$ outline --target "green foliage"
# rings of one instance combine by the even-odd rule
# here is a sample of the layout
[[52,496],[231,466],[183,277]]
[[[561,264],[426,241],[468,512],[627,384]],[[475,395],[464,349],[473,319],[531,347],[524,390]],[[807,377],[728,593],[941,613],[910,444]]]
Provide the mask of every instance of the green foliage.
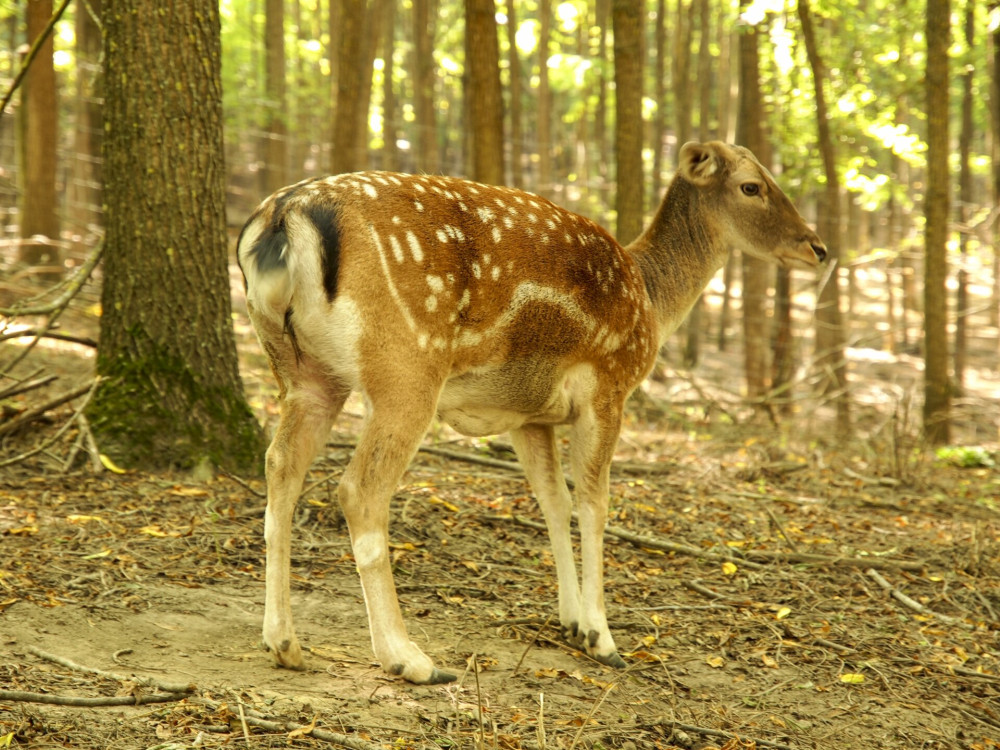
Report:
[[996,465],[994,454],[983,446],[945,446],[937,449],[935,453],[937,459],[964,468],[977,468],[982,467],[991,468]]

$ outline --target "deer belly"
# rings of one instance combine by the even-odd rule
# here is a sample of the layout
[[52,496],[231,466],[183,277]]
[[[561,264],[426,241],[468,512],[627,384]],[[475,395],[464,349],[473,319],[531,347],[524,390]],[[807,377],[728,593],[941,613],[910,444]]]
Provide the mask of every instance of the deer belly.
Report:
[[545,374],[534,372],[531,377],[515,376],[508,368],[474,374],[468,373],[448,381],[441,393],[438,404],[438,417],[458,432],[470,436],[483,436],[507,432],[527,424],[563,424],[571,421],[576,412],[571,384],[573,380],[564,373],[559,375],[551,371]]

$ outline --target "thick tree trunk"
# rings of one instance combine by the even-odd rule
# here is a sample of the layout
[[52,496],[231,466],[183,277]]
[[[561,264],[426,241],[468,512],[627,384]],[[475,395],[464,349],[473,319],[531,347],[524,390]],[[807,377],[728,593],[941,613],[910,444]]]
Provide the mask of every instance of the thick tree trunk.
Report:
[[150,15],[146,0],[119,0],[105,5],[103,17],[106,74],[105,159],[106,244],[97,371],[104,378],[87,413],[101,449],[124,467],[189,467],[207,462],[238,471],[260,470],[263,456],[263,435],[244,399],[232,329],[224,200],[219,11],[215,0],[176,0]]
[[925,436],[931,444],[946,444],[950,437],[950,392],[948,372],[947,307],[946,285],[947,273],[946,247],[950,206],[948,161],[949,153],[949,92],[948,52],[950,33],[950,0],[928,0],[926,23],[927,55],[926,71],[927,151],[928,174],[924,210],[926,220],[924,300],[925,369],[923,423]]

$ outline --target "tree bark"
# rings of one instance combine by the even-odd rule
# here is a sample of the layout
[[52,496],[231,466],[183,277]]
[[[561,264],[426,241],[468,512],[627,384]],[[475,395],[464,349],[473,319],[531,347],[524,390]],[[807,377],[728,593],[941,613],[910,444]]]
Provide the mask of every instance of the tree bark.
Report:
[[612,17],[614,36],[614,66],[616,89],[616,109],[615,150],[617,169],[616,209],[617,213],[617,239],[624,246],[640,235],[643,228],[643,212],[644,180],[642,164],[642,143],[643,133],[642,110],[643,0],[613,0]]
[[540,195],[551,197],[553,190],[551,118],[552,106],[552,98],[549,82],[548,65],[551,22],[551,0],[539,0],[539,27],[538,50],[539,69],[537,131],[538,174],[537,189]]
[[948,373],[947,306],[946,286],[947,272],[946,247],[950,206],[948,161],[949,153],[949,91],[948,51],[950,34],[950,0],[928,0],[926,22],[927,57],[926,62],[927,160],[928,167],[924,211],[926,223],[925,244],[924,310],[925,362],[923,424],[925,437],[931,445],[946,444],[950,438],[950,391]]
[[509,82],[509,108],[511,153],[510,157],[511,183],[514,187],[524,188],[524,166],[523,162],[524,152],[522,83],[521,79],[522,73],[520,56],[516,41],[516,35],[518,27],[516,5],[516,0],[507,0],[507,19]]
[[394,60],[396,4],[395,0],[380,0],[383,18],[382,40],[383,78],[383,134],[384,142],[382,158],[382,168],[388,171],[399,171],[399,152],[397,142],[397,104],[394,84],[395,72]]
[[225,209],[219,6],[215,0],[176,0],[152,13],[146,0],[118,0],[103,7],[106,98],[104,155],[105,163],[106,243],[97,372],[105,378],[87,412],[100,448],[122,466],[141,468],[193,467],[207,462],[236,471],[260,471],[263,454],[263,435],[245,401],[238,371],[231,315]]
[[472,178],[488,184],[501,185],[504,181],[503,134],[503,109],[500,80],[498,33],[494,0],[466,0],[466,59],[468,88],[465,93],[471,118]]
[[284,0],[266,0],[265,17],[265,146],[263,155],[263,192],[269,194],[288,184],[288,131],[286,119],[287,108],[285,43],[284,36]]
[[[59,253],[53,242],[58,241],[60,234],[57,206],[56,176],[57,156],[57,127],[58,117],[55,73],[53,61],[53,42],[51,34],[40,48],[29,69],[22,85],[23,117],[23,149],[22,162],[24,181],[19,213],[20,234],[25,241],[20,246],[19,261],[32,265],[46,264],[52,268],[56,265]],[[27,31],[29,42],[33,42],[47,25],[53,12],[53,0],[27,0]],[[34,236],[46,237],[49,242],[31,242]]]
[[[770,264],[765,261],[743,254],[741,258],[744,356],[747,397],[752,400],[763,398],[769,389],[769,358],[770,327],[767,315],[767,300],[772,270]],[[744,28],[740,40],[740,90],[737,141],[751,149],[762,163],[767,165],[769,161],[763,127],[764,113],[761,100],[759,64],[758,33],[755,27]]]
[[[360,147],[363,142],[359,129],[368,127],[364,116],[368,113],[362,110],[363,95],[362,90],[365,79],[362,63],[363,54],[362,43],[366,11],[366,0],[341,0],[340,21],[340,47],[332,53],[338,56],[338,74],[331,156],[331,170],[333,174],[358,171],[366,167],[365,155]],[[370,71],[367,79],[370,86]]]
[[413,0],[414,42],[413,60],[414,80],[414,102],[416,137],[414,141],[416,146],[414,157],[416,169],[423,172],[437,172],[440,168],[440,152],[437,140],[436,111],[434,105],[435,67],[433,53],[436,24],[436,0]]

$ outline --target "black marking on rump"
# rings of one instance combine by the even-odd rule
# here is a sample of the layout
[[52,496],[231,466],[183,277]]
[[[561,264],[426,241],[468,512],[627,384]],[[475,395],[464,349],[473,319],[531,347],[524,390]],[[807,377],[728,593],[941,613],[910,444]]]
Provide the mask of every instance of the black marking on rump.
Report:
[[332,301],[336,295],[339,270],[340,240],[339,219],[335,204],[310,201],[303,207],[303,211],[313,224],[320,235],[322,244],[321,253],[321,265],[324,288],[328,301]]

